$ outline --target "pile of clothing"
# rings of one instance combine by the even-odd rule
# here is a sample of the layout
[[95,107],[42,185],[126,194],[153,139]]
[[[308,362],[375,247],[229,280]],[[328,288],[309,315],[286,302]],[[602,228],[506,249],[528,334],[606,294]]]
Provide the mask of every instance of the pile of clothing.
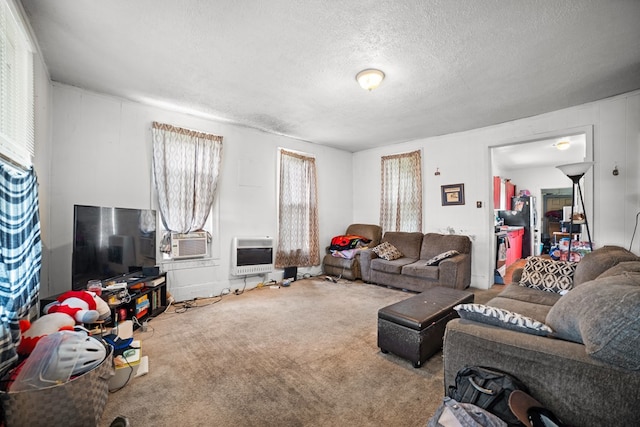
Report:
[[359,235],[340,235],[332,238],[329,249],[332,256],[347,259],[353,259],[358,251],[369,248],[367,246],[371,241],[371,240]]

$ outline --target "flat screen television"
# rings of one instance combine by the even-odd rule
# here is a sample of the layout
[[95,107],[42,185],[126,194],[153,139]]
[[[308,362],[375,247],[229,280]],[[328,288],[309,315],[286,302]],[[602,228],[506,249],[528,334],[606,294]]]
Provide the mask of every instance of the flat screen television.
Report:
[[144,267],[152,267],[156,265],[156,210],[151,210],[75,205],[74,210],[73,244],[72,257],[72,288],[76,290],[85,289],[89,280],[100,280],[104,281],[139,271]]

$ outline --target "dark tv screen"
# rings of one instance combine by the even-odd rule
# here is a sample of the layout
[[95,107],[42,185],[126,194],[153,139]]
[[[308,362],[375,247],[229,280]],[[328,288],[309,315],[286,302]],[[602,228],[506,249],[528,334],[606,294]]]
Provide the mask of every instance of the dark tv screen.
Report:
[[76,290],[85,288],[89,280],[107,280],[141,270],[145,267],[152,267],[156,265],[156,212],[151,210],[74,205],[74,219],[72,265],[72,288]]

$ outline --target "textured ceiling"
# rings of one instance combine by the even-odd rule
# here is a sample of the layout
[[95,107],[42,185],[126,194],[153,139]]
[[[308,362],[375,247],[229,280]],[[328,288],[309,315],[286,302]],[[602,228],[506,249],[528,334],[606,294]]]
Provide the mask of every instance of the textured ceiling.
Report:
[[[304,140],[352,151],[487,126],[608,97],[640,88],[640,1],[436,0],[304,0],[253,0],[179,1],[157,0],[22,0],[53,80],[99,92],[210,117]],[[373,93],[362,90],[355,81],[356,72],[369,67],[381,68],[387,77]]]

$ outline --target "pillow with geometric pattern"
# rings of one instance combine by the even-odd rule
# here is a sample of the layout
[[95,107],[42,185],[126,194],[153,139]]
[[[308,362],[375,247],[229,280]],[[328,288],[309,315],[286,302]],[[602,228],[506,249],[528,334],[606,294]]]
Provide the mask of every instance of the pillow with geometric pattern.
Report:
[[443,260],[454,256],[459,254],[460,253],[456,250],[451,250],[444,252],[435,256],[427,261],[425,265],[428,266],[432,266],[437,265]]
[[397,248],[388,242],[383,242],[371,250],[379,256],[379,257],[389,261],[401,258],[403,255]]
[[574,274],[577,264],[576,262],[560,261],[538,257],[528,257],[520,280],[519,285],[548,292],[563,293],[573,288],[573,280]]
[[529,317],[503,309],[479,304],[460,304],[453,307],[461,318],[517,331],[540,336],[547,336],[554,332],[551,328],[543,323]]

